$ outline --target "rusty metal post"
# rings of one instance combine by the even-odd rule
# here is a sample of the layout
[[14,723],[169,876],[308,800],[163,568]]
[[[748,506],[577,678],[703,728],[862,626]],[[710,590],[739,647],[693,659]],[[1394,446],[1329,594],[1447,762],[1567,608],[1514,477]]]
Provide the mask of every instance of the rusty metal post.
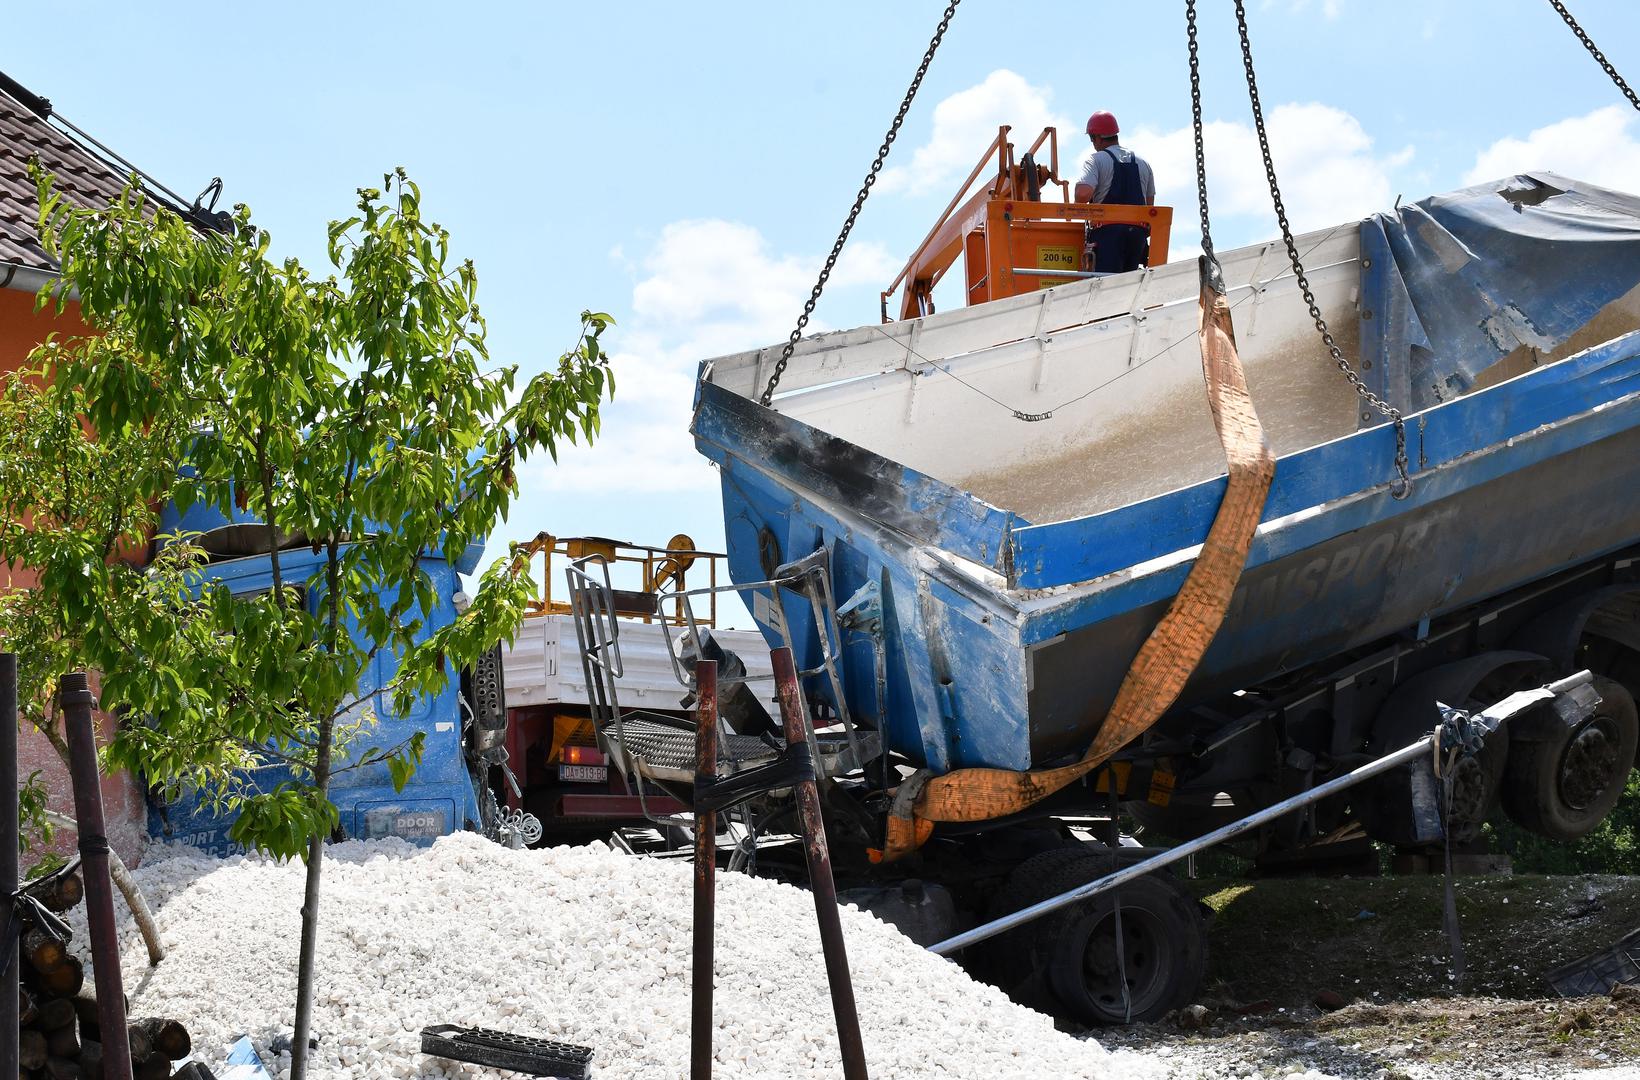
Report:
[[59,689],[70,760],[70,778],[74,797],[99,1023],[104,1040],[102,1045],[105,1080],[131,1080],[132,1074],[118,940],[115,923],[112,889],[92,712],[95,703],[86,673],[76,672],[63,676]]
[[[846,1080],[867,1080],[866,1063],[832,873],[817,784],[813,778],[798,782],[794,789],[802,828],[806,856]],[[790,648],[782,647],[772,651],[771,658],[787,746],[812,741],[807,713]]]
[[[713,1024],[716,812],[709,810],[695,810],[694,889],[692,979],[691,1080],[711,1080],[713,1059]],[[697,686],[696,791],[711,787],[717,773],[717,661],[700,660],[695,669]]]
[[[16,654],[0,652],[0,926],[10,927],[13,903],[11,898],[19,886],[19,823],[17,793],[18,670]],[[0,1077],[19,1076],[19,947],[17,938],[7,932],[4,944],[4,971],[0,978]]]

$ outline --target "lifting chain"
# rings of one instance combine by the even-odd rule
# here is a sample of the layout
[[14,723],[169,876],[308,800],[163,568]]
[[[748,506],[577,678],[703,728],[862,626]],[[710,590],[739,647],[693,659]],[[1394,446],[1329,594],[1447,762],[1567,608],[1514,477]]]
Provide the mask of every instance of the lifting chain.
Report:
[[1549,0],[1550,4],[1571,29],[1582,44],[1636,109],[1640,111],[1640,98],[1619,73],[1580,25],[1561,0]]
[[1195,0],[1186,0],[1187,31],[1193,123],[1195,163],[1198,189],[1198,201],[1203,259],[1201,266],[1202,273],[1218,291],[1223,292],[1222,275],[1211,240],[1205,162],[1204,134]]
[[774,392],[805,329],[859,214],[872,188],[955,12],[961,0],[950,0],[916,72],[857,195],[838,236],[768,382],[758,400],[764,407],[770,406]]
[[[1235,4],[1242,55],[1253,115],[1267,180],[1281,233],[1295,277],[1314,323],[1329,354],[1361,400],[1393,423],[1396,443],[1394,463],[1398,479],[1391,493],[1398,499],[1405,499],[1411,492],[1404,420],[1400,411],[1368,388],[1335,341],[1320,310],[1304,270],[1288,219],[1273,163],[1253,62],[1244,0],[1235,0]],[[1192,36],[1192,60],[1194,76],[1194,40]],[[1197,138],[1199,148],[1201,136],[1198,119]]]

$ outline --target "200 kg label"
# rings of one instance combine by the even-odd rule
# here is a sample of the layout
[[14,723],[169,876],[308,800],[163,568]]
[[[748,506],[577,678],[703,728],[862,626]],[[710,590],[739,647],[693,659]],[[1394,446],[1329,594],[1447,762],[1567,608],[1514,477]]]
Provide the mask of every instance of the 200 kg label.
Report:
[[1080,261],[1080,250],[1073,246],[1051,246],[1043,245],[1036,248],[1037,257],[1036,264],[1037,269],[1078,270]]

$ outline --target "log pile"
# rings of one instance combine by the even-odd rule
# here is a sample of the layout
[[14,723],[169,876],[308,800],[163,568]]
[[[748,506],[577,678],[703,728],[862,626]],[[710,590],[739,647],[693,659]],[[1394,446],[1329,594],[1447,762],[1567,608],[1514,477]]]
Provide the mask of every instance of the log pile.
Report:
[[[101,1080],[104,1076],[100,1023],[94,991],[83,962],[47,926],[27,925],[20,940],[21,976],[19,1019],[21,1080]],[[167,1080],[172,1074],[172,1063],[189,1055],[192,1039],[181,1023],[163,1017],[132,1020],[127,1029],[134,1080]],[[65,912],[83,900],[83,883],[77,874],[60,872],[24,890],[52,912]]]

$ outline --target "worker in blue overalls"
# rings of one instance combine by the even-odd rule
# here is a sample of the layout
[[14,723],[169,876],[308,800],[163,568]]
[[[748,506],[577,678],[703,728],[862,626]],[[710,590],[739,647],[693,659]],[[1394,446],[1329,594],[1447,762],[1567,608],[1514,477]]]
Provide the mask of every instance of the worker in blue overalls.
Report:
[[[1100,110],[1089,116],[1086,129],[1093,147],[1083,159],[1081,176],[1075,187],[1075,197],[1078,202],[1125,205],[1154,205],[1155,193],[1151,166],[1130,150],[1119,145],[1119,125],[1111,112]],[[1096,250],[1092,270],[1110,273],[1125,272],[1146,264],[1148,257],[1149,231],[1144,226],[1116,224],[1093,227],[1089,231]]]

